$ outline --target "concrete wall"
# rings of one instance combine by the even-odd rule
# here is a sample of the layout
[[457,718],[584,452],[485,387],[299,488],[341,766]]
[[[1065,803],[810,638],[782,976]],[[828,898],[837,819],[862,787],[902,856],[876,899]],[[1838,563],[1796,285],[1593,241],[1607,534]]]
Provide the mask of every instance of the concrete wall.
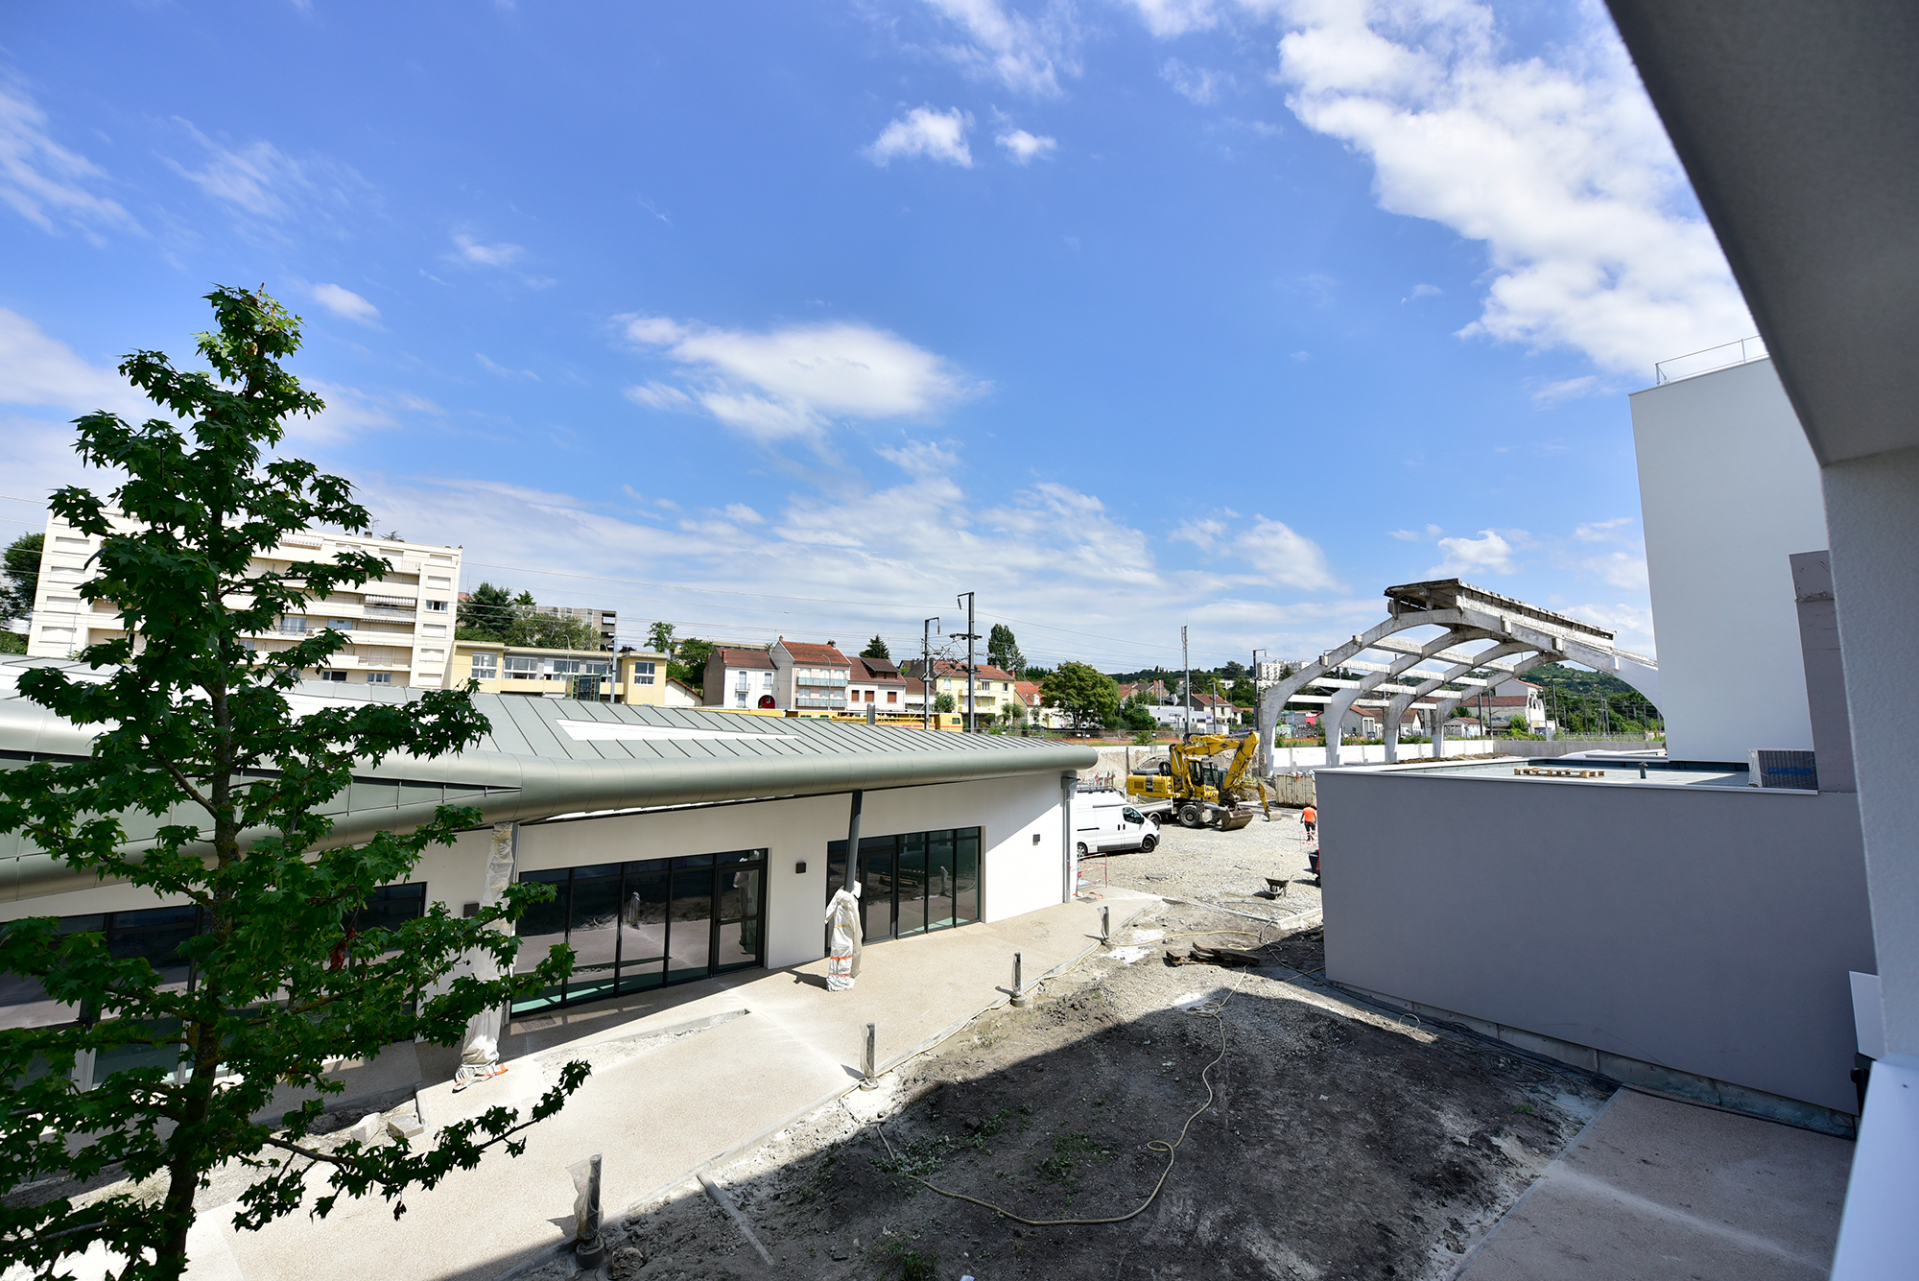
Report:
[[1769,360],[1761,360],[1636,392],[1631,398],[1651,594],[1661,676],[1661,706],[1674,759],[1740,761],[1754,748],[1809,749],[1812,745],[1788,556],[1829,546],[1818,466]]
[[[1443,776],[1419,771],[1333,770],[1319,772],[1327,976],[1341,983],[1850,1114],[1857,1106],[1849,1072],[1855,1045],[1847,971],[1876,972],[1856,809],[1852,795]],[[1483,824],[1455,819],[1498,814],[1493,838]]]
[[1888,1054],[1919,1056],[1919,793],[1912,776],[1911,730],[1919,713],[1919,683],[1914,680],[1911,661],[1919,628],[1919,449],[1905,449],[1837,463],[1824,469],[1824,488],[1832,525],[1831,561],[1849,714],[1857,798],[1863,821]]

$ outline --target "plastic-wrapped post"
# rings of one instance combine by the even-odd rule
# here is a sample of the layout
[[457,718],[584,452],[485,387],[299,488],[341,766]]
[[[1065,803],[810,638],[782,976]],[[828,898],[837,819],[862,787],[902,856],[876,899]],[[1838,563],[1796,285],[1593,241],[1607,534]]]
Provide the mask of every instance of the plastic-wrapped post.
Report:
[[878,1084],[876,1072],[876,1024],[869,1022],[865,1026],[862,1066],[863,1073],[860,1088],[869,1090],[877,1088]]
[[575,1256],[582,1269],[597,1269],[605,1259],[605,1249],[600,1232],[602,1154],[596,1154],[589,1158],[575,1163],[568,1168],[577,1192],[574,1205],[575,1227]]
[[860,885],[856,881],[850,888],[837,891],[828,906],[825,922],[829,928],[827,985],[829,991],[851,990],[858,973],[862,947],[862,927],[859,908]]
[[1024,1006],[1027,1002],[1027,997],[1023,986],[1022,971],[1022,954],[1015,952],[1013,960],[1013,971],[1011,1004],[1015,1006]]

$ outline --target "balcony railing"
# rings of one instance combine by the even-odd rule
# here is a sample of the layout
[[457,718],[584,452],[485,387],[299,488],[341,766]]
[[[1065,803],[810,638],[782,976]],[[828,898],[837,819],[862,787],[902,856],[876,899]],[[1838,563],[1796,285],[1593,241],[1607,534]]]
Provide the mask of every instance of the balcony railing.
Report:
[[1758,335],[1722,344],[1657,363],[1655,367],[1656,386],[1764,358],[1769,354],[1764,339]]
[[376,604],[369,602],[363,608],[363,615],[370,619],[382,618],[400,620],[413,620],[416,616],[416,609],[410,606],[404,607]]

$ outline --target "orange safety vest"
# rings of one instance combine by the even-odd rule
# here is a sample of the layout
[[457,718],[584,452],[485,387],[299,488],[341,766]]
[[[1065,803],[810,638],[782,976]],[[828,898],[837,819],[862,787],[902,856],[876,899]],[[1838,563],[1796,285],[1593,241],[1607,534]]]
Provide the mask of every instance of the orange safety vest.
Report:
[[1316,822],[1317,816],[1317,810],[1313,807],[1309,806],[1304,808],[1301,814],[1301,821],[1310,823]]

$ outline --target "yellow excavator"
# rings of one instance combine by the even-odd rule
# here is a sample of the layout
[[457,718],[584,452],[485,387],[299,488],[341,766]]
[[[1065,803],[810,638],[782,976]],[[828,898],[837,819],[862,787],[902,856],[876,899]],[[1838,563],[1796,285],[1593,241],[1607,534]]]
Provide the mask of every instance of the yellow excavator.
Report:
[[[1142,802],[1167,802],[1171,813],[1186,827],[1210,826],[1221,831],[1237,830],[1249,824],[1255,815],[1253,800],[1271,817],[1265,785],[1249,773],[1257,753],[1258,734],[1251,733],[1238,740],[1222,735],[1195,736],[1169,745],[1168,759],[1144,761],[1127,775],[1126,793]],[[1234,755],[1225,767],[1208,758],[1230,750]]]

